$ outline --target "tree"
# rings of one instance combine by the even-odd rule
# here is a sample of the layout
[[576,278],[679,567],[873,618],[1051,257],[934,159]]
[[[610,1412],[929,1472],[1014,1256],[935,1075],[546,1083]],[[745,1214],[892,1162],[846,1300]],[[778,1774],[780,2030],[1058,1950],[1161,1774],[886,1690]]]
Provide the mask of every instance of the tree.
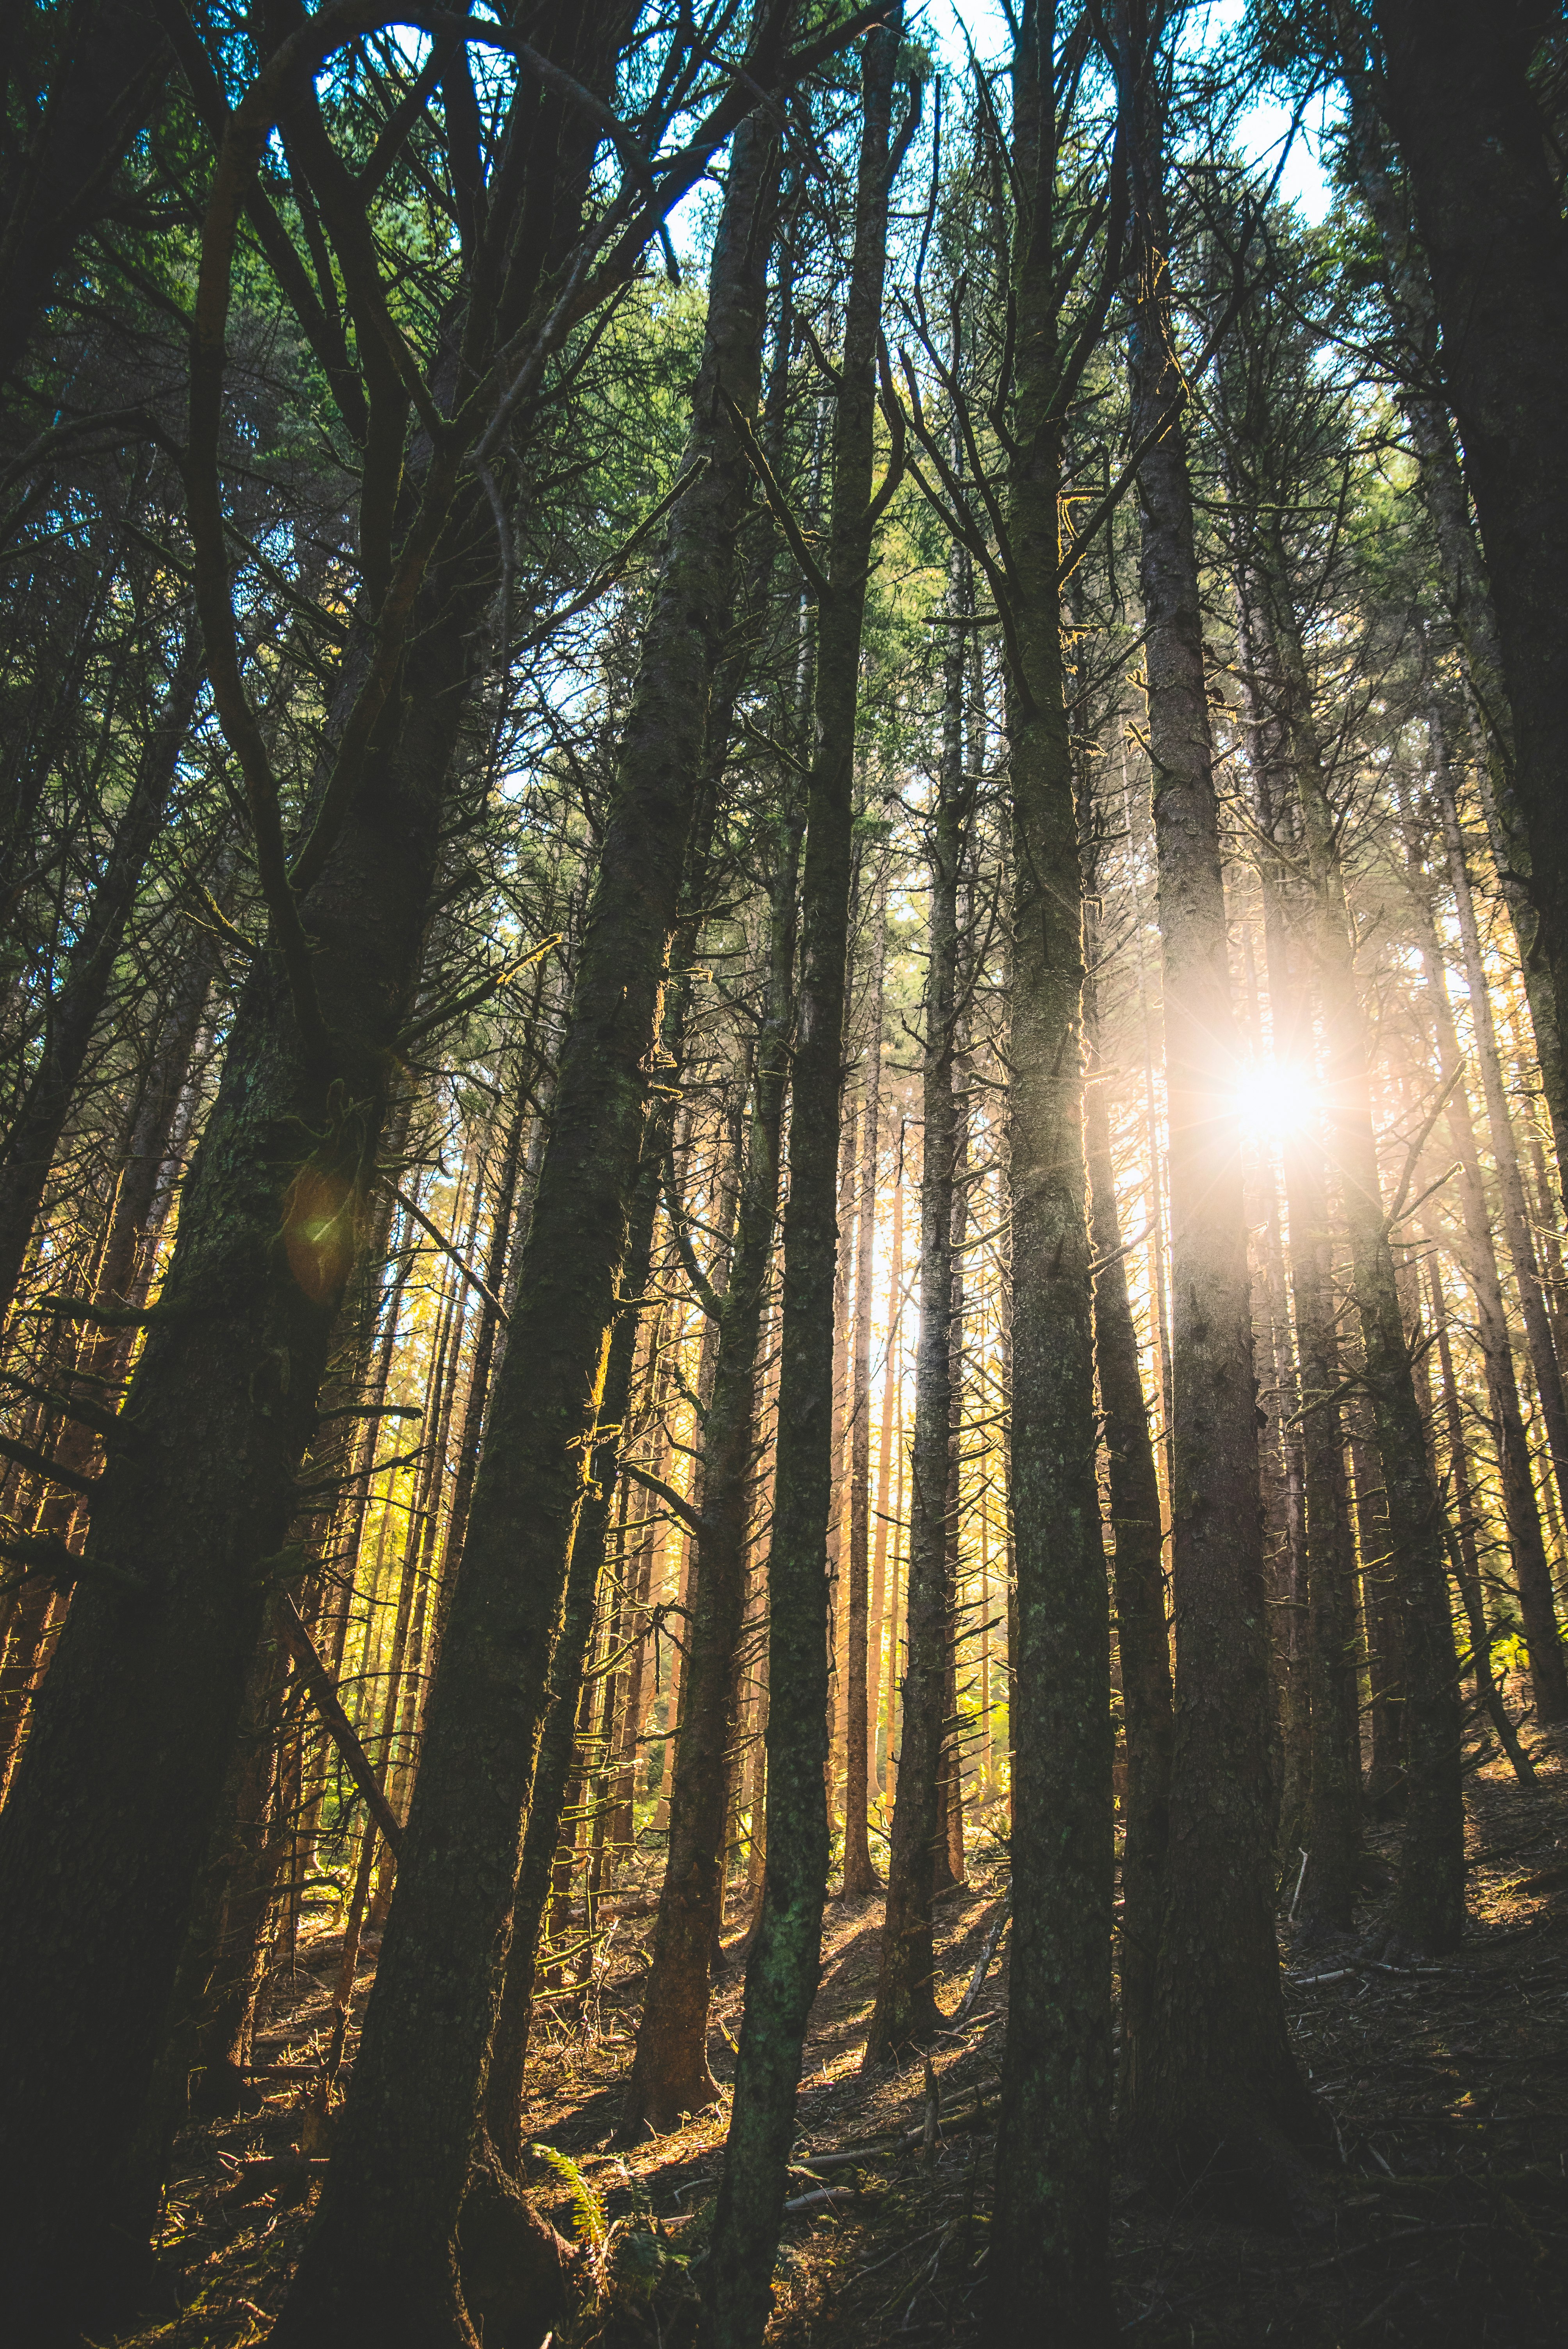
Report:
[[1240,1057],[1232,1001],[1190,482],[1181,414],[1184,394],[1173,341],[1161,47],[1182,15],[1161,5],[1102,11],[1103,34],[1119,88],[1132,177],[1132,438],[1144,452],[1138,477],[1163,976],[1171,1134],[1173,1444],[1172,1578],[1176,1628],[1175,1720],[1168,1867],[1151,2030],[1123,2125],[1137,2157],[1183,2190],[1202,2178],[1207,2190],[1244,2199],[1289,2190],[1299,2153],[1321,2145],[1324,2127],[1288,2046],[1272,1909],[1272,1823],[1266,1765],[1268,1692],[1252,1321],[1234,1081]]

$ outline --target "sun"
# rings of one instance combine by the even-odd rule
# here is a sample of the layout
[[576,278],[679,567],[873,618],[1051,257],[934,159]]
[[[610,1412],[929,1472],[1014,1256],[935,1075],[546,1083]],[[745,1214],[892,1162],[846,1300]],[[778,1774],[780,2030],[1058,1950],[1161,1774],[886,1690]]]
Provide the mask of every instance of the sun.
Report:
[[1313,1119],[1319,1105],[1319,1092],[1312,1071],[1293,1065],[1259,1061],[1240,1071],[1237,1086],[1238,1116],[1244,1130],[1258,1140],[1276,1140],[1299,1131]]

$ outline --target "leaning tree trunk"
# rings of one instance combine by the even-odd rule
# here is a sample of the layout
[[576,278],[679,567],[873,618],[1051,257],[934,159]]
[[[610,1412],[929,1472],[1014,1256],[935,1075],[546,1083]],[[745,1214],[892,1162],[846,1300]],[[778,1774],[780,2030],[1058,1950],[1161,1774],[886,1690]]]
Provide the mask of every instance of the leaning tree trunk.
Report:
[[1455,1486],[1456,1537],[1451,1546],[1455,1577],[1460,1589],[1471,1646],[1470,1664],[1478,1695],[1521,1785],[1528,1791],[1536,1792],[1541,1785],[1532,1763],[1523,1749],[1491,1665],[1493,1636],[1488,1621],[1476,1547],[1462,1410],[1452,1364],[1448,1318],[1436,1254],[1429,1262],[1432,1315],[1442,1384],[1445,1429],[1449,1445],[1450,1475]]
[[1350,146],[1360,191],[1376,225],[1382,252],[1386,298],[1407,347],[1398,357],[1408,376],[1400,397],[1438,547],[1441,595],[1457,635],[1471,711],[1483,738],[1481,790],[1491,841],[1516,933],[1536,1050],[1560,1169],[1568,1163],[1568,1095],[1553,974],[1540,946],[1540,922],[1531,886],[1532,867],[1528,832],[1516,790],[1514,731],[1494,602],[1472,523],[1470,496],[1445,402],[1430,387],[1441,369],[1438,314],[1427,257],[1412,235],[1405,202],[1388,170],[1384,132],[1362,61],[1350,55],[1344,59],[1350,97]]
[[115,177],[135,139],[160,108],[173,62],[154,7],[130,0],[91,0],[91,5],[68,10],[57,19],[59,46],[46,100],[26,142],[18,141],[2,185],[5,210],[0,236],[0,385],[20,370],[57,282],[77,246],[113,207]]
[[[1434,698],[1429,714],[1436,794],[1457,914],[1477,1052],[1491,1133],[1503,1229],[1519,1293],[1520,1306],[1559,1499],[1568,1512],[1568,1416],[1561,1370],[1546,1309],[1506,1092],[1460,827],[1439,715]],[[1568,1683],[1549,1574],[1542,1578],[1532,1563],[1528,1592],[1522,1587],[1539,1720],[1544,1728],[1568,1722]]]
[[276,2331],[279,2344],[470,2341],[453,2248],[471,2162],[555,1636],[595,1426],[652,1078],[650,1061],[690,821],[703,771],[708,710],[751,472],[723,401],[755,411],[777,161],[772,129],[755,115],[737,135],[713,265],[705,350],[686,466],[624,735],[512,1320],[432,1701],[393,1908],[324,2204]]
[[1167,1032],[1171,1235],[1172,1545],[1176,1716],[1166,1902],[1147,2054],[1131,2088],[1124,2126],[1133,2153],[1172,2190],[1275,2207],[1297,2187],[1301,2149],[1322,2143],[1323,2124],[1293,2055],[1284,2022],[1274,1924],[1268,1657],[1247,1230],[1233,1078],[1242,1058],[1233,1009],[1192,513],[1172,326],[1157,60],[1138,11],[1115,8],[1113,51],[1134,173],[1136,302],[1131,344],[1134,443],[1151,442],[1139,475],[1149,712]]
[[1387,168],[1383,132],[1365,75],[1349,72],[1351,150],[1360,192],[1376,225],[1383,257],[1385,295],[1408,347],[1398,357],[1408,371],[1400,397],[1419,471],[1420,488],[1437,542],[1442,597],[1458,636],[1468,687],[1485,740],[1481,789],[1491,843],[1516,935],[1537,1056],[1559,1166],[1559,1189],[1568,1163],[1568,1103],[1552,975],[1536,949],[1539,921],[1530,893],[1531,853],[1515,793],[1513,730],[1491,586],[1477,545],[1469,497],[1446,407],[1429,387],[1439,367],[1439,326],[1427,261],[1411,235],[1403,202]]
[[[621,1313],[611,1340],[598,1423],[606,1431],[596,1442],[588,1493],[577,1520],[560,1629],[552,1661],[548,1712],[528,1806],[503,1981],[492,2036],[484,2096],[485,2129],[504,2167],[521,2180],[524,2079],[541,1948],[577,1739],[577,1713],[609,1533],[610,1515],[632,1396],[640,1313]],[[694,823],[684,892],[686,901],[670,967],[686,975],[694,968],[709,881],[713,829],[731,710],[731,697],[721,688],[709,720],[706,773]],[[671,1158],[673,1100],[658,1102],[645,1124],[621,1287],[625,1296],[642,1297],[650,1277],[660,1194]],[[692,980],[684,975],[672,989],[665,1009],[659,1045],[676,1093],[684,1064]],[[626,1735],[633,1770],[640,1723],[639,1674],[632,1674]],[[614,1849],[624,1799],[617,1786],[609,1837]],[[648,1561],[641,1571],[645,1600]]]
[[863,45],[862,126],[843,358],[834,420],[829,588],[820,612],[813,757],[808,789],[798,1038],[793,1071],[772,1530],[769,1562],[769,1648],[766,1872],[758,1922],[747,1971],[744,2017],[726,2161],[698,2325],[703,2349],[757,2349],[768,2318],[806,2025],[817,1985],[830,1847],[825,1779],[828,1694],[826,1541],[834,1470],[833,1340],[842,1045],[851,886],[854,746],[862,619],[872,532],[875,358],[885,264],[891,101],[899,36],[896,12]]
[[[500,2162],[521,2184],[523,2173],[524,2074],[532,2019],[540,1950],[577,1744],[577,1717],[604,1561],[624,1429],[631,1402],[640,1314],[629,1309],[617,1316],[610,1343],[600,1413],[605,1433],[594,1445],[589,1491],[577,1519],[559,1628],[551,1663],[547,1717],[541,1737],[517,1876],[502,1987],[496,2012],[484,2093],[485,2130]],[[645,1294],[650,1274],[666,1120],[656,1112],[649,1121],[629,1226],[623,1287],[628,1298]]]
[[44,1050],[0,1156],[0,1319],[10,1308],[54,1160],[127,932],[141,875],[160,831],[203,671],[203,655],[199,633],[191,624],[167,688],[162,709],[141,751],[107,862],[67,962],[64,980],[48,1008]]
[[[358,776],[333,799],[319,870],[277,877],[281,928],[254,960],[227,1044],[222,1081],[181,1206],[179,1241],[123,1416],[133,1441],[115,1448],[94,1492],[94,1526],[79,1585],[0,1830],[0,1982],[12,2010],[34,2015],[38,2034],[0,2086],[0,2233],[12,2308],[36,2316],[36,2339],[113,2318],[148,2285],[150,2209],[129,2168],[198,1873],[209,1844],[254,1650],[273,1592],[307,1568],[289,1536],[336,1316],[356,1257],[400,1036],[414,1009],[453,752],[499,563],[483,492],[456,483],[457,453],[416,439],[407,472],[409,506],[451,484],[444,526],[430,530],[409,570],[407,651]],[[476,324],[474,348],[527,324],[509,312],[574,239],[584,189],[577,178],[601,135],[546,94],[513,184],[508,298]],[[197,388],[216,389],[228,294],[223,225],[248,150],[234,131],[205,254]],[[215,453],[211,469],[192,459],[191,510],[203,509],[203,611],[232,646]],[[335,696],[339,719],[358,708],[386,609],[367,581]],[[625,19],[603,10],[569,39],[588,78],[601,80]],[[216,431],[217,399],[192,399],[192,424]],[[246,722],[232,695],[228,723]]]

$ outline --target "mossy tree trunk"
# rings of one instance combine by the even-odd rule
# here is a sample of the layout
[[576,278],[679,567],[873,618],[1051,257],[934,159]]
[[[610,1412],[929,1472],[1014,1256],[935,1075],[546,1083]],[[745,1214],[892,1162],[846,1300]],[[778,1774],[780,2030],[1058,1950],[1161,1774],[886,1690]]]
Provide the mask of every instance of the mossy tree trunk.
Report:
[[743,2025],[727,2150],[699,2323],[702,2349],[757,2349],[767,2322],[806,2026],[818,1981],[829,1850],[826,1786],[828,1682],[827,1536],[834,1472],[833,1342],[844,1010],[853,872],[853,777],[861,630],[872,531],[876,352],[886,254],[891,109],[899,35],[897,12],[863,44],[861,133],[843,356],[833,424],[828,598],[819,611],[813,758],[808,784],[799,991],[792,1089],[772,1527],[769,1563],[769,1676],[767,1742],[767,1863],[759,1917],[748,1966]]
[[[135,2155],[201,1862],[209,1848],[253,1661],[273,1590],[307,1570],[291,1535],[339,1308],[358,1255],[401,1032],[415,1009],[455,750],[500,566],[486,499],[420,436],[361,493],[365,582],[325,731],[330,749],[311,809],[319,827],[285,865],[263,745],[239,680],[217,460],[232,229],[277,83],[262,76],[245,131],[227,123],[204,243],[188,474],[209,675],[227,663],[222,719],[251,757],[259,854],[269,874],[270,939],[253,963],[228,1039],[222,1083],[182,1198],[178,1244],[95,1503],[86,1568],[0,1827],[0,1982],[39,2022],[32,2055],[5,2075],[0,2226],[13,2309],[40,2341],[116,2318],[148,2285],[149,2177]],[[518,86],[519,162],[491,215],[493,277],[468,317],[469,357],[525,326],[538,288],[576,243],[597,129],[524,74]],[[551,39],[589,83],[606,83],[628,17],[613,9],[587,21],[562,16]],[[402,605],[390,625],[385,572],[410,518]],[[394,691],[384,669],[401,643]]]

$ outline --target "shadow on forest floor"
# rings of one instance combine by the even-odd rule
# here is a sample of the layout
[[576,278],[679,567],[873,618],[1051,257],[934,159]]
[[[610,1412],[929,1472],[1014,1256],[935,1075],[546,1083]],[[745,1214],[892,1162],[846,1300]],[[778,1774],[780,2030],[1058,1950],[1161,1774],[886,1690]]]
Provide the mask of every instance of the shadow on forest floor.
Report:
[[[1384,1895],[1369,1896],[1355,1938],[1314,1946],[1287,1974],[1287,2011],[1304,2064],[1335,2116],[1346,2167],[1329,2184],[1329,2222],[1309,2237],[1268,2233],[1159,2208],[1130,2180],[1114,2190],[1113,2259],[1121,2333],[1137,2349],[1249,2349],[1271,2339],[1292,2349],[1556,2349],[1568,2295],[1568,1768],[1543,1759],[1541,1793],[1528,1797],[1500,1764],[1470,1778],[1467,1796],[1471,1920],[1460,1950],[1431,1969],[1398,1974],[1366,1961]],[[854,2187],[844,2205],[787,2219],[769,2342],[779,2349],[980,2342],[993,2136],[983,2120],[943,2135],[929,2164],[913,2149],[829,2177]],[[237,2163],[284,2152],[298,2140],[304,2088],[297,2070],[259,2081],[264,2108],[250,2120],[186,2129],[178,2147],[164,2251],[193,2297],[182,2318],[124,2338],[125,2349],[243,2349],[266,2338],[307,2223],[307,2206],[233,2199]],[[629,1914],[617,1924],[587,2017],[551,2023],[535,2055],[529,2135],[573,2156],[614,2211],[648,2197],[675,2250],[700,2236],[723,2155],[723,2109],[625,2155],[610,2148],[645,1970],[652,1916]],[[799,2160],[919,2126],[925,2104],[922,2064],[862,2080],[858,2066],[874,1990],[881,1901],[830,1904],[820,1992],[799,2098]],[[322,1929],[302,1935],[297,1972],[271,1985],[258,2035],[257,2064],[309,2067],[323,2047],[339,1938]],[[962,2038],[943,2040],[934,2060],[944,2113],[963,2122],[989,2106],[1003,2053],[1006,1940]],[[1006,1884],[1000,1847],[983,1836],[965,1887],[940,1904],[939,1998],[955,2011]],[[742,1980],[733,1950],[715,1999],[712,2068],[729,2079]],[[634,1913],[655,1881],[656,1857],[646,1854],[623,1881],[619,1906]],[[1372,1830],[1373,1859],[1392,1861],[1398,1829]],[[561,2191],[541,2164],[542,2199],[552,2206]]]

